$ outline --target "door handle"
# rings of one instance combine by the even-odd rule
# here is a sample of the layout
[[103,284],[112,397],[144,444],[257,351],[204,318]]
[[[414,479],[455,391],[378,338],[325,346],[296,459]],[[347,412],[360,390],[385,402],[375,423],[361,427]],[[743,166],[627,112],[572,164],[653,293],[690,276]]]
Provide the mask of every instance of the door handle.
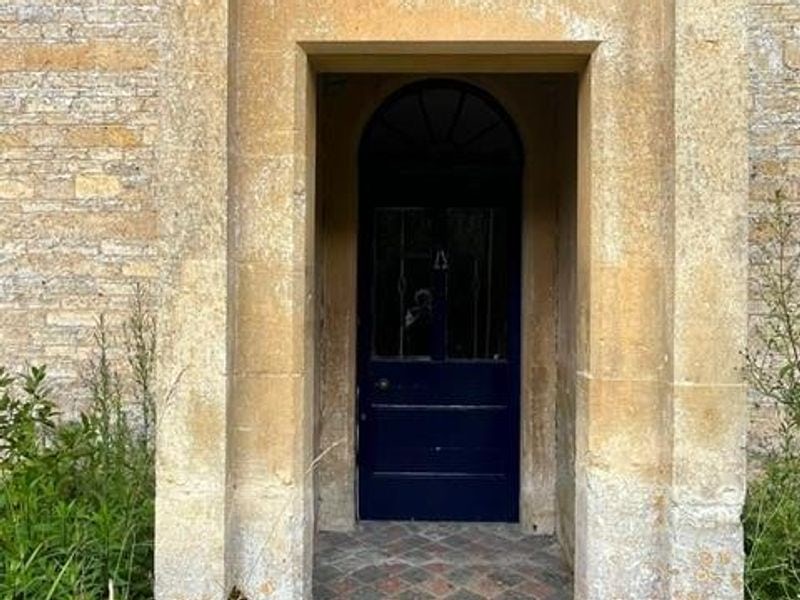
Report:
[[389,380],[385,378],[382,378],[377,380],[374,385],[376,389],[380,391],[386,391],[390,389],[391,385]]

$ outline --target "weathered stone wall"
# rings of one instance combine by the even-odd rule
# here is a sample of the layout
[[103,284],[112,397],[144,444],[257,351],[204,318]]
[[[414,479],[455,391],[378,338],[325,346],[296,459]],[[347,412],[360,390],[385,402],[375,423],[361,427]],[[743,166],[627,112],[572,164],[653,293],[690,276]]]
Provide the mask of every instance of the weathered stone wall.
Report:
[[159,25],[158,0],[6,0],[0,4],[0,283],[0,364],[18,367],[27,362],[46,362],[55,378],[74,382],[91,344],[91,331],[98,312],[108,310],[111,318],[127,305],[133,282],[153,279],[157,260],[157,222],[153,188],[158,111],[157,72]]
[[559,232],[557,242],[557,333],[556,433],[555,437],[556,467],[556,531],[565,557],[572,563],[574,557],[575,525],[575,497],[576,377],[577,326],[574,316],[577,297],[576,288],[577,238],[577,166],[575,162],[577,133],[577,94],[566,94],[562,92],[560,102],[570,109],[561,113],[558,127],[571,142],[559,144],[557,148],[558,160],[562,169],[562,176],[559,182]]
[[[48,0],[10,0],[0,5],[0,207],[0,364],[18,367],[27,361],[47,363],[55,377],[73,382],[87,355],[95,317],[101,311],[115,312],[126,306],[133,281],[153,279],[158,263],[156,206],[153,189],[155,140],[158,134],[158,41],[161,24],[158,0],[72,0],[55,3]],[[753,206],[780,186],[797,197],[800,190],[800,3],[795,0],[752,0],[749,14],[752,94],[751,145]],[[774,421],[774,407],[754,398],[751,416],[751,448],[759,447]]]
[[[752,108],[750,131],[751,184],[751,214],[756,215],[766,199],[782,188],[790,199],[800,200],[800,3],[796,0],[753,0],[750,6],[749,23]],[[757,458],[773,430],[776,422],[776,408],[773,403],[753,396],[751,403],[749,445],[751,457]],[[758,318],[759,307],[751,302],[751,319]]]
[[[719,598],[738,595],[740,474],[739,463],[726,466],[732,484],[702,471],[738,445],[738,414],[721,428],[720,410],[739,394],[733,368],[741,311],[738,233],[742,136],[737,136],[742,86],[738,80],[739,1],[666,3],[606,0],[602,4],[573,0],[457,2],[255,2],[216,2],[141,0],[8,0],[0,6],[0,340],[0,363],[46,360],[64,379],[75,379],[96,312],[124,307],[132,280],[153,278],[163,262],[167,287],[162,342],[169,377],[184,373],[160,448],[158,566],[163,597],[181,588],[189,597],[217,596],[228,578],[275,597],[296,598],[306,592],[310,558],[309,426],[314,367],[310,276],[313,214],[313,89],[298,43],[385,40],[439,41],[546,39],[580,44],[587,39],[603,40],[583,87],[582,191],[579,221],[590,224],[579,235],[577,303],[581,338],[576,363],[576,577],[582,597],[662,596],[669,585],[679,598],[713,584]],[[753,191],[797,181],[797,0],[750,2],[754,104],[752,129]],[[156,140],[162,150],[160,201],[155,203]],[[187,527],[204,538],[202,546],[186,536]],[[722,506],[717,489],[733,490]],[[159,225],[165,253],[159,261]],[[730,264],[713,259],[729,251]],[[726,591],[712,577],[725,577]]]
[[[164,31],[190,20],[179,6],[155,0],[7,0],[0,5],[0,319],[0,363],[17,367],[26,361],[47,362],[56,377],[74,382],[91,343],[90,334],[98,311],[117,313],[127,304],[133,280],[154,280],[162,262],[159,249],[190,248],[189,259],[175,278],[194,304],[174,294],[172,303],[189,324],[198,306],[214,312],[215,322],[224,323],[225,246],[224,229],[213,229],[225,207],[226,80],[213,79],[207,72],[224,73],[227,46],[218,45],[213,56],[206,53],[205,37],[216,43],[228,34],[225,3],[186,3],[204,28],[182,32],[181,43],[170,48],[173,61],[197,78],[179,81],[187,87],[171,89],[174,113],[167,113],[171,148],[182,151],[174,177],[156,203],[156,147],[163,110],[171,105],[159,99],[159,49]],[[274,282],[274,257],[284,258],[287,239],[263,243],[264,232],[295,227],[300,249],[303,234],[294,219],[303,202],[285,190],[304,189],[291,173],[305,173],[293,133],[307,130],[292,107],[295,58],[288,59],[284,22],[311,23],[310,38],[337,39],[339,35],[381,36],[390,23],[383,12],[346,12],[347,2],[340,0],[324,5],[339,28],[326,29],[325,19],[288,17],[287,3],[277,4],[266,23],[255,1],[237,26],[252,46],[240,47],[240,113],[235,114],[238,161],[238,194],[259,201],[239,207],[248,225],[235,249],[243,288],[252,278],[255,298],[267,297]],[[800,190],[800,3],[796,0],[751,0],[749,7],[752,109],[750,136],[752,210],[758,210],[758,201],[781,185],[796,198]],[[606,10],[568,27],[555,10],[534,11],[527,26],[513,12],[503,27],[509,37],[574,35],[579,23],[584,35],[626,40],[623,47],[644,61],[619,81],[640,77],[653,99],[663,98],[661,87],[648,81],[650,70],[662,64],[661,47],[648,47],[654,15],[638,13],[622,1],[642,27],[605,28]],[[294,407],[306,363],[298,367],[301,343],[295,339],[289,353],[284,345],[270,347],[263,357],[248,354],[233,361],[250,376],[234,383],[239,396],[253,390],[253,407],[261,403],[262,379],[272,382],[268,392],[284,401],[285,434],[299,429]],[[436,38],[498,36],[498,25],[467,3],[413,12],[408,2],[392,8],[423,29],[410,26],[404,35]],[[200,339],[178,339],[192,350],[208,350],[197,364],[223,365],[226,341]],[[615,206],[619,216],[637,208],[634,180],[627,176],[600,190],[604,202],[616,201],[622,184],[632,202]],[[757,446],[770,425],[774,411],[754,400],[750,445]],[[214,197],[213,207],[197,218],[198,228],[188,229],[178,213],[205,194]],[[235,511],[253,516],[238,521],[244,529],[265,522],[261,504],[249,514],[248,490],[232,498]],[[277,328],[267,309],[242,316],[239,338],[260,326]],[[200,105],[190,116],[180,112],[180,95],[205,93],[214,100],[214,111]],[[187,385],[204,389],[209,398],[226,395],[226,368],[214,371],[215,387],[203,385],[202,373]],[[303,293],[302,261],[281,275],[281,292]],[[298,487],[303,464],[282,472],[284,454],[275,453],[272,469]],[[634,115],[641,130],[656,129],[657,112],[643,105]],[[280,297],[289,314],[280,315],[290,331],[296,331],[295,298]],[[223,467],[210,474],[217,500],[225,495]],[[218,185],[210,191],[191,177],[212,169]],[[652,350],[661,342],[641,327],[625,340],[645,340]],[[642,438],[654,439],[665,432],[658,415],[652,415],[653,425]],[[175,422],[202,425],[204,416],[187,404],[187,418]],[[648,324],[649,302],[634,308],[635,323]],[[662,169],[659,160],[646,154],[636,154],[646,170]],[[608,92],[613,101],[601,106],[606,116],[620,110],[619,98]],[[576,525],[600,533],[608,523],[601,519]],[[598,434],[597,443],[623,435],[609,427]],[[209,432],[197,425],[197,436],[220,441],[219,430]],[[606,251],[613,263],[625,247],[610,243]],[[600,118],[598,131],[608,132],[619,121]],[[269,30],[279,43],[251,42]],[[223,417],[214,424],[224,426],[225,402],[211,407]],[[299,555],[305,542],[291,541],[291,556]],[[210,288],[218,290],[213,302],[198,299]],[[452,30],[451,10],[462,19],[460,30]],[[204,247],[206,239],[186,240],[196,233],[216,236]],[[209,520],[222,523],[220,500]],[[662,222],[660,215],[646,215],[648,228]],[[609,289],[605,304],[612,306],[619,290]],[[231,420],[240,425],[253,417],[247,412]],[[277,428],[275,410],[262,416]],[[180,491],[161,497],[183,503]],[[662,186],[653,187],[653,199],[664,198]],[[645,363],[630,362],[629,378]],[[174,227],[159,238],[159,222]],[[272,131],[267,148],[259,131]],[[277,121],[289,123],[296,129],[279,130]],[[184,119],[191,125],[203,124],[195,130],[183,130]],[[279,370],[273,373],[275,357],[284,357]],[[616,167],[624,174],[630,154]],[[221,453],[211,447],[209,464]],[[177,460],[174,471],[182,473],[185,465]],[[162,7],[176,7],[167,19]],[[210,152],[190,156],[191,148]],[[269,193],[282,202],[270,205]],[[642,98],[639,87],[629,98]],[[288,455],[294,446],[288,442],[283,450]],[[293,586],[288,575],[280,585]],[[649,388],[640,393],[650,402]]]

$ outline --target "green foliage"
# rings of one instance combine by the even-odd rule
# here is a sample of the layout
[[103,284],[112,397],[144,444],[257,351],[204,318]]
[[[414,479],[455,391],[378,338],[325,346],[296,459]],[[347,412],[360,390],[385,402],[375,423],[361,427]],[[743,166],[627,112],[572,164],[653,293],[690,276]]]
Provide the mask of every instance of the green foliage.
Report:
[[778,192],[767,204],[766,209],[756,221],[754,229],[754,254],[751,267],[754,284],[753,297],[762,308],[752,327],[752,344],[746,355],[745,372],[751,385],[762,397],[773,401],[782,408],[782,420],[779,440],[782,453],[792,452],[796,445],[794,438],[800,430],[800,216],[795,205],[788,200],[782,192]]
[[800,455],[798,444],[800,429],[800,217],[795,206],[781,193],[776,193],[757,222],[754,231],[755,247],[752,274],[755,285],[754,298],[763,307],[752,330],[752,345],[746,356],[746,376],[753,389],[763,398],[770,399],[781,408],[781,420],[759,478],[749,486],[743,517],[746,556],[745,569],[745,585],[747,597],[752,600],[800,599]]
[[746,583],[747,597],[753,600],[800,599],[800,459],[793,457],[775,457],[769,460],[764,475],[750,486],[743,519],[745,532],[746,566]]
[[43,367],[31,367],[26,373],[15,376],[0,368],[0,598],[14,600],[98,599],[112,597],[122,600],[151,598],[154,521],[154,403],[152,389],[152,372],[155,349],[155,321],[145,308],[141,290],[137,289],[133,310],[125,329],[128,367],[122,374],[111,365],[109,336],[104,318],[99,320],[95,335],[96,351],[85,378],[90,394],[90,404],[76,422],[60,422]]

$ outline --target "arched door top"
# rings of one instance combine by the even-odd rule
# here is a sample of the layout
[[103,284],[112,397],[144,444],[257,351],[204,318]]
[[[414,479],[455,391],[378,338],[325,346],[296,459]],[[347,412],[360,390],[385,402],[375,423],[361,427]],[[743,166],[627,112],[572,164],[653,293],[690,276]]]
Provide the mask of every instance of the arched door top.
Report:
[[451,169],[482,167],[521,169],[523,153],[521,140],[512,119],[494,97],[477,86],[456,79],[425,79],[404,86],[392,94],[379,106],[366,126],[360,148],[360,160],[382,170],[401,171],[444,171]]

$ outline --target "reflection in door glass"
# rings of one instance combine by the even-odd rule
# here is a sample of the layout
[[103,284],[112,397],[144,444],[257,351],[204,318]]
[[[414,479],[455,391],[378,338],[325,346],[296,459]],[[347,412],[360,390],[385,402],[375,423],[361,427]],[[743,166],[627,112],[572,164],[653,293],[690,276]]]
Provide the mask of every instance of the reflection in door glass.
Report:
[[429,357],[431,353],[433,318],[432,263],[433,223],[432,210],[415,208],[380,208],[375,210],[373,283],[372,288],[374,323],[373,321],[373,352],[376,357]]
[[506,214],[503,209],[489,208],[449,208],[446,212],[446,219],[449,266],[447,280],[447,354],[449,358],[472,359],[504,359],[507,354],[507,262],[506,241],[507,231]]

